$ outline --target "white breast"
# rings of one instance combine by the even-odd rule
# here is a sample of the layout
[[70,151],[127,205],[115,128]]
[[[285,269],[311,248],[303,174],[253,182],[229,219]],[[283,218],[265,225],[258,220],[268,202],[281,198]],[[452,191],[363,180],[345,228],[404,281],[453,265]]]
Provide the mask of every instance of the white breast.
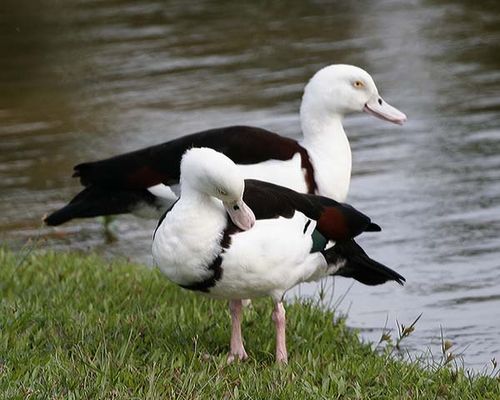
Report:
[[180,200],[166,216],[154,235],[152,250],[155,263],[168,278],[177,284],[186,285],[202,281],[210,277],[213,273],[206,269],[220,252],[221,233],[226,225],[226,214],[219,200],[210,199],[214,203],[209,207],[193,206]]
[[321,136],[315,137],[315,140],[305,140],[302,144],[307,151],[314,169],[314,176],[317,186],[317,194],[332,198],[337,201],[342,202],[346,200],[350,184],[352,161],[351,151],[347,136],[341,131],[330,135],[326,134]]

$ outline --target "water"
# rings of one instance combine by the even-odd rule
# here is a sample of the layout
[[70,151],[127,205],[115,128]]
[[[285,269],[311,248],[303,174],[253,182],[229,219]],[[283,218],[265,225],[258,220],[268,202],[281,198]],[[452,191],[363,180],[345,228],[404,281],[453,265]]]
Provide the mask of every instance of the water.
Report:
[[[250,2],[246,5],[204,0],[191,5],[181,1],[55,1],[3,0],[0,15],[0,238],[16,248],[31,238],[40,237],[41,246],[59,249],[88,249],[150,263],[149,242],[154,223],[121,216],[113,226],[119,240],[109,243],[97,219],[68,224],[57,230],[41,227],[41,215],[60,206],[79,190],[78,182],[70,176],[74,163],[105,157],[210,127],[237,124],[258,125],[296,138],[299,132],[298,109],[304,84],[317,69],[331,63],[349,63],[365,67],[374,77],[383,97],[409,115],[409,122],[402,129],[363,115],[353,115],[344,121],[353,149],[353,178],[349,201],[384,227],[383,233],[367,235],[360,241],[373,257],[398,269],[409,281],[403,289],[390,284],[374,288],[354,284],[339,307],[349,313],[348,324],[360,328],[367,339],[378,340],[384,326],[394,329],[396,319],[406,325],[423,312],[410,344],[413,349],[438,348],[441,327],[458,351],[465,351],[465,364],[480,371],[492,357],[500,358],[500,205],[500,19],[499,2],[406,1],[300,2]],[[351,281],[336,279],[335,300],[349,288]],[[306,286],[299,293],[310,296],[318,287]]]

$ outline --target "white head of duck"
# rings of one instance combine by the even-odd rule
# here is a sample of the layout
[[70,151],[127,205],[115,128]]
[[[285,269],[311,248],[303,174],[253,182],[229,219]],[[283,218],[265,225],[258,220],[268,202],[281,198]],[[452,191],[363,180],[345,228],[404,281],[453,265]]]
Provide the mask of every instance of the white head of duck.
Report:
[[363,111],[387,121],[401,125],[407,120],[406,115],[386,102],[380,95],[373,79],[366,71],[356,66],[341,64],[334,64],[323,68],[316,72],[305,87],[301,108],[301,118],[310,123],[312,118],[317,120],[342,119],[345,114]]
[[251,228],[255,223],[255,217],[251,209],[244,203],[243,198],[244,189],[245,185],[243,176],[235,163],[221,153],[209,148],[194,148],[187,151],[182,158],[181,165],[181,188],[182,196],[209,196],[214,197],[222,201],[227,212],[232,220],[240,229],[247,230]]

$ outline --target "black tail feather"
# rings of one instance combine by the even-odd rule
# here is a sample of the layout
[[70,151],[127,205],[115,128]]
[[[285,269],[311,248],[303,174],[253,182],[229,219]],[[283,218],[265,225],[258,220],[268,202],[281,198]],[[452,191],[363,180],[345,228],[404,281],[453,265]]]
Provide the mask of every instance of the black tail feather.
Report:
[[393,270],[382,264],[370,258],[360,246],[354,240],[338,241],[334,246],[322,252],[329,264],[336,264],[341,262],[345,263],[334,275],[349,277],[367,285],[379,285],[391,280],[396,281],[399,285],[404,285],[405,278]]
[[147,190],[108,190],[98,187],[91,186],[78,193],[67,205],[45,217],[44,222],[50,226],[56,226],[76,218],[87,218],[99,216],[122,214],[131,212],[140,207],[141,203],[157,208],[159,207],[156,197]]
[[367,232],[378,232],[382,231],[382,229],[378,224],[371,222],[369,226],[364,230]]

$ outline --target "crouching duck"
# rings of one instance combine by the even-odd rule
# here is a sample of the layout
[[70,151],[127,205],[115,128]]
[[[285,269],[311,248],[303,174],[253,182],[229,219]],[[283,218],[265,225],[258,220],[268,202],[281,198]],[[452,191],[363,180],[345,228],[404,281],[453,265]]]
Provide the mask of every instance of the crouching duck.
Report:
[[[325,197],[299,193],[287,188],[256,180],[244,180],[240,169],[227,156],[208,148],[195,148],[187,151],[182,158],[180,169],[180,198],[162,217],[153,235],[152,253],[155,263],[169,279],[183,288],[196,291],[213,298],[229,300],[232,328],[228,361],[247,359],[241,332],[242,299],[270,296],[276,304],[272,315],[276,330],[276,361],[286,363],[288,359],[285,336],[285,310],[282,303],[285,292],[299,283],[318,280],[326,276],[335,275],[353,278],[367,285],[377,285],[392,280],[402,285],[405,279],[393,270],[371,259],[353,239],[362,232],[382,230],[370,218],[350,206]],[[326,246],[330,240],[335,242],[332,247]]]

